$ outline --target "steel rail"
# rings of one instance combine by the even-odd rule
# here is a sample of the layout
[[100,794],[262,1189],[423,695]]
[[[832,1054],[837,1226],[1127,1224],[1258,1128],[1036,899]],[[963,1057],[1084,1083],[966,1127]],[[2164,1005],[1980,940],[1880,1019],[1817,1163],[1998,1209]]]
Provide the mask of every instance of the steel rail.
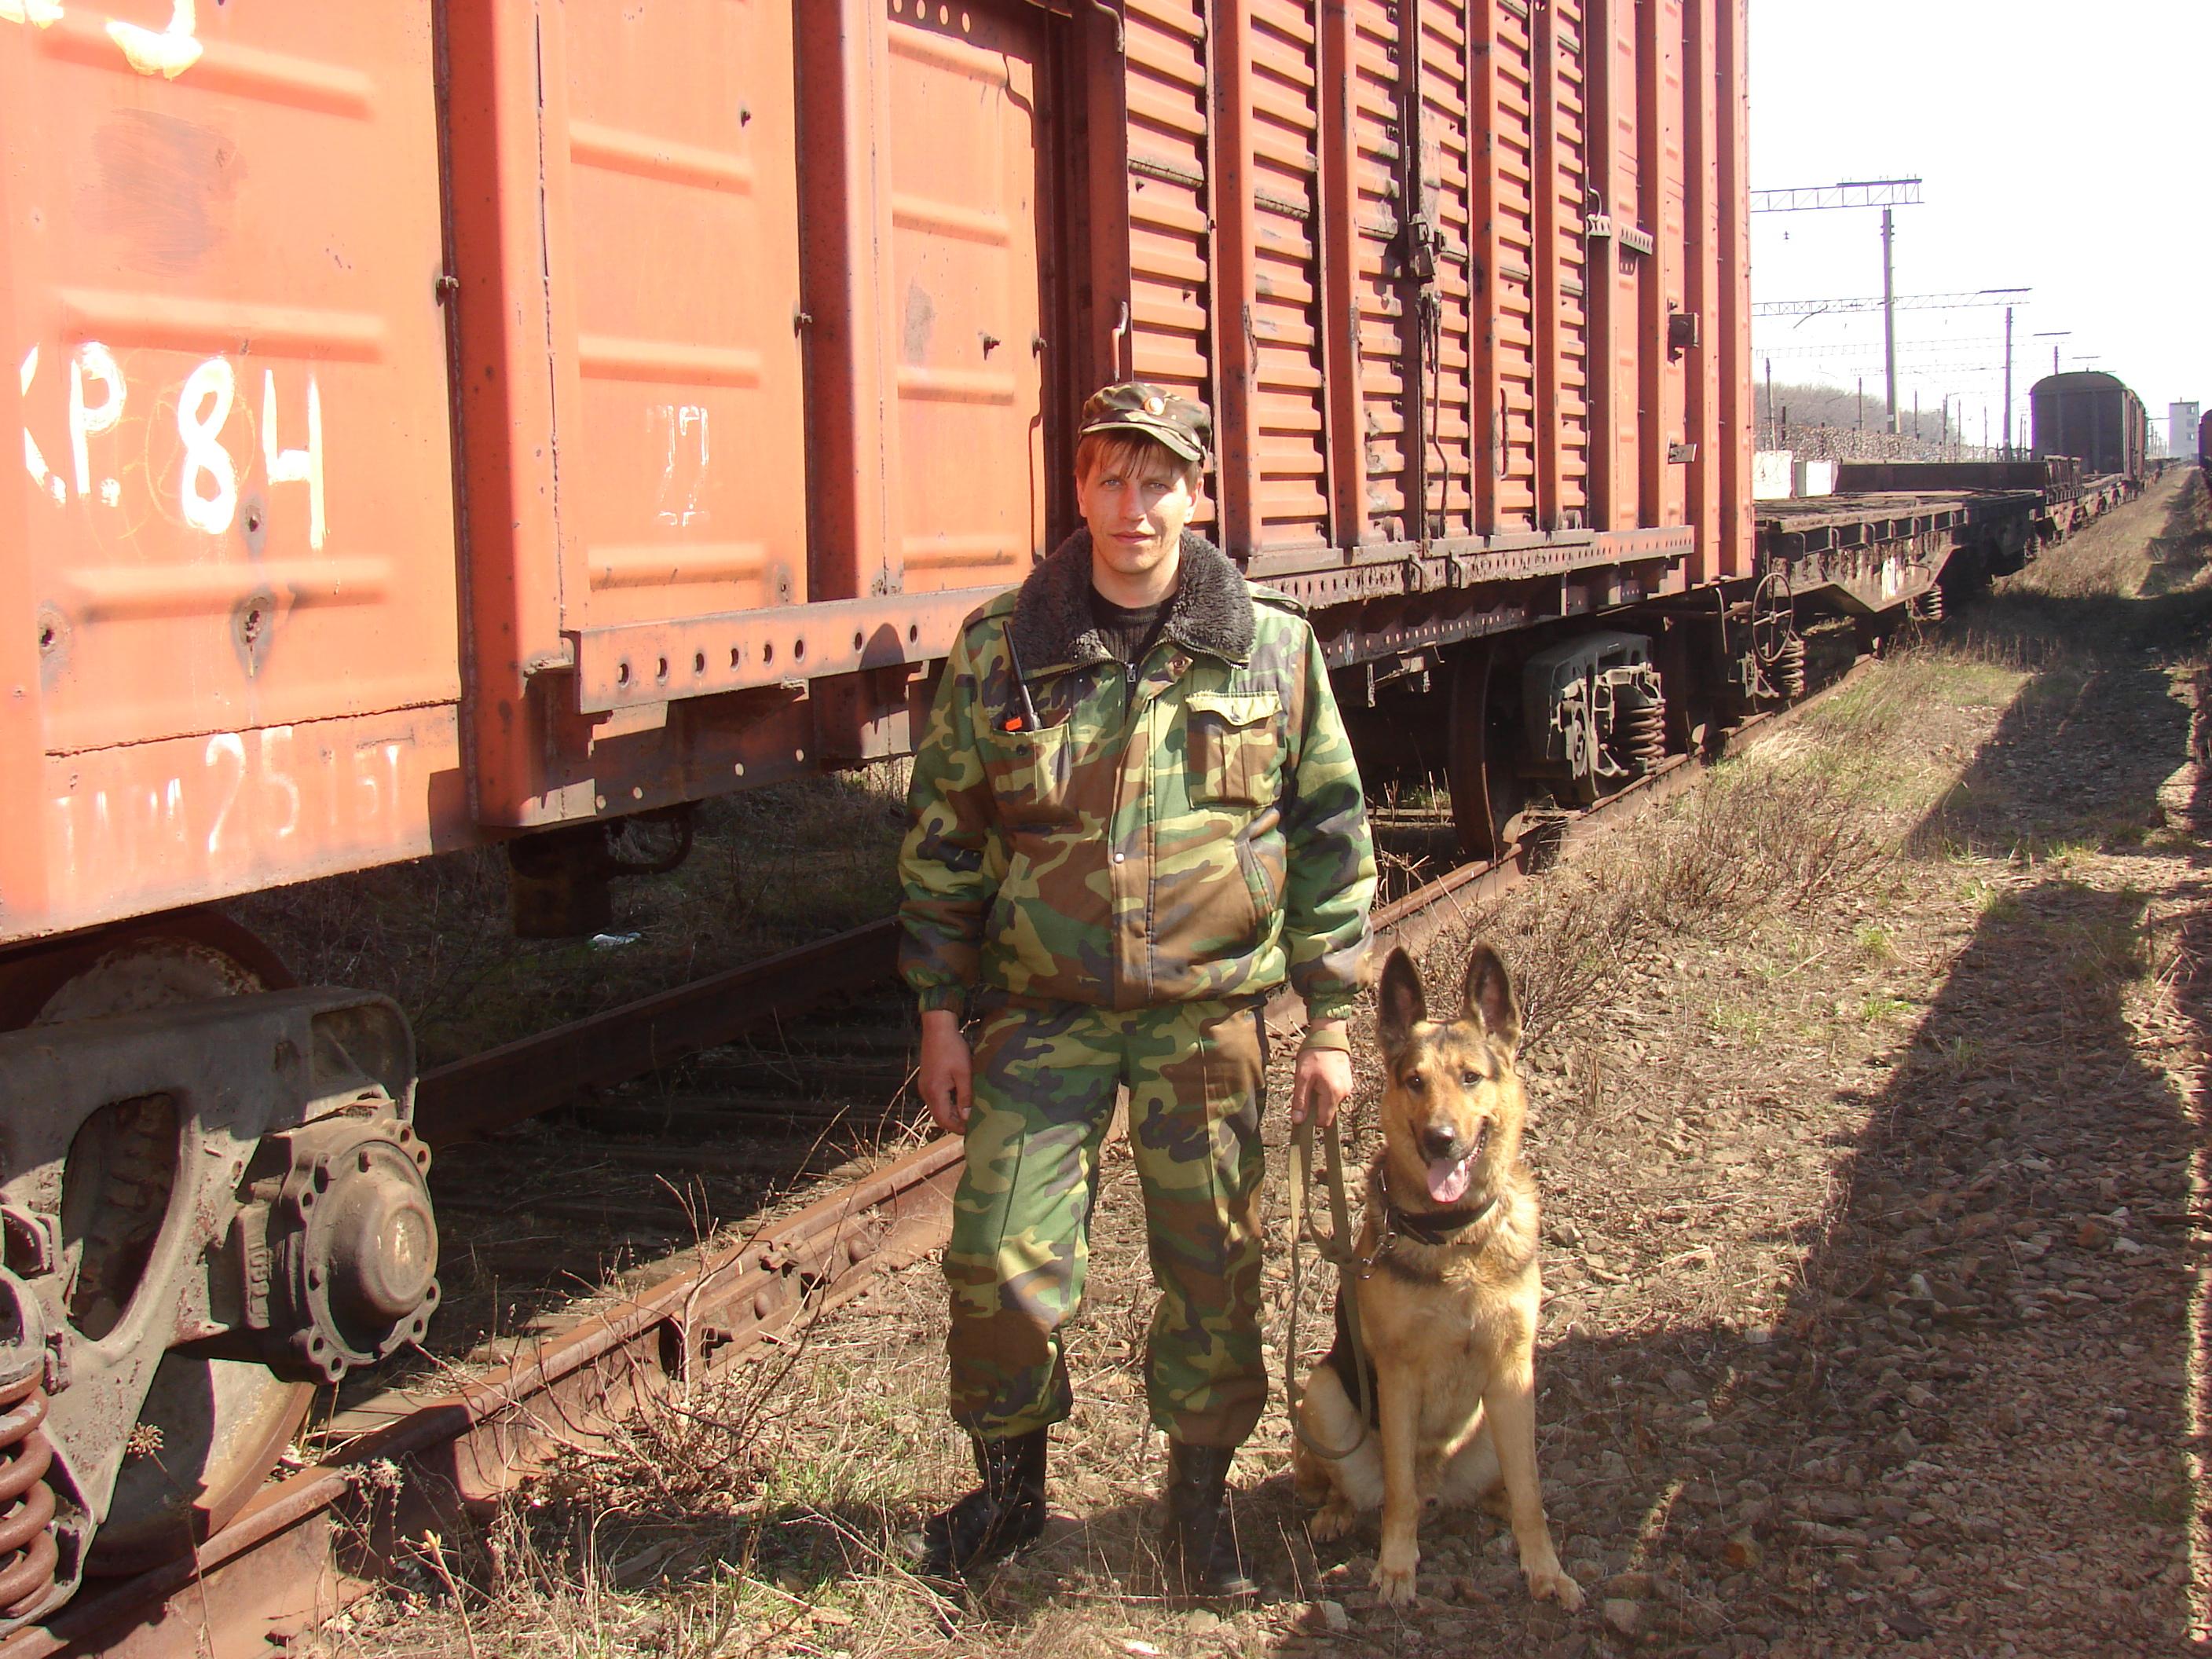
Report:
[[426,1073],[417,1085],[415,1128],[434,1149],[477,1138],[538,1115],[584,1089],[625,1081],[810,1008],[830,997],[870,988],[889,981],[895,969],[896,925],[888,918],[625,1005]]
[[[872,1277],[942,1247],[963,1155],[959,1139],[946,1135],[919,1147],[880,1170],[518,1355],[509,1364],[432,1398],[392,1400],[392,1419],[269,1488],[191,1557],[81,1595],[47,1621],[0,1639],[0,1659],[100,1654],[140,1659],[247,1659],[334,1615],[369,1588],[374,1577],[456,1523],[480,1515],[559,1450],[599,1442],[640,1405],[756,1350],[803,1317],[849,1301]],[[840,989],[866,989],[890,975],[890,923],[881,923],[613,1011],[426,1075],[422,1085],[454,1139],[530,1115],[572,1094],[580,1079],[615,1080],[718,1042],[767,1014],[714,1006],[741,990],[786,1012]],[[1376,939],[1415,947],[1460,918],[1468,905],[1492,902],[1550,866],[1524,845],[1504,860],[1462,866],[1375,912]],[[1584,842],[1693,787],[1710,766],[1683,755],[1572,818],[1554,856],[1566,860]],[[1862,663],[1792,707],[1753,716],[1725,734],[1727,746],[1799,717],[1854,679]],[[1271,1028],[1295,1031],[1301,1011],[1285,993],[1268,1004]],[[853,951],[867,968],[838,966],[837,951]],[[603,1042],[625,1060],[596,1058]]]
[[272,1642],[338,1612],[357,1589],[339,1577],[338,1559],[371,1572],[403,1553],[404,1541],[482,1510],[558,1449],[595,1440],[647,1398],[744,1355],[807,1315],[850,1300],[874,1273],[913,1261],[942,1243],[962,1156],[959,1141],[943,1136],[746,1240],[532,1348],[504,1368],[416,1404],[323,1462],[272,1486],[192,1556],[78,1597],[48,1621],[0,1641],[0,1659],[31,1659],[125,1649],[133,1656],[192,1655],[211,1659],[267,1653]]

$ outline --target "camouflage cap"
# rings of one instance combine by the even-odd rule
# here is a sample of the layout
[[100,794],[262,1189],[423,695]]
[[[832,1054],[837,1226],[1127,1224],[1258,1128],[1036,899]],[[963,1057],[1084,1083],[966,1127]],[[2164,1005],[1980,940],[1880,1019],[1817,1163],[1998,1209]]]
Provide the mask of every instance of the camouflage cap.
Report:
[[1103,387],[1087,400],[1082,413],[1079,436],[1126,431],[1153,439],[1187,461],[1204,461],[1211,447],[1212,425],[1210,412],[1205,405],[1177,396],[1156,385],[1132,380]]

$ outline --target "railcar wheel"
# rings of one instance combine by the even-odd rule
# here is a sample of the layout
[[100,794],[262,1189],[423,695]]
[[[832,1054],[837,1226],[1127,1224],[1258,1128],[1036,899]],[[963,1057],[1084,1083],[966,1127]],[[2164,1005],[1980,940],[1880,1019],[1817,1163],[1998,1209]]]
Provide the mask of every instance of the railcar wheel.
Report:
[[1462,653],[1454,671],[1447,728],[1447,766],[1454,822],[1463,852],[1471,858],[1495,860],[1505,856],[1519,836],[1529,798],[1526,784],[1513,769],[1519,702],[1515,672],[1487,643]]
[[158,1366],[115,1485],[108,1518],[95,1535],[85,1571],[91,1576],[110,1577],[139,1572],[191,1550],[226,1523],[265,1482],[295,1436],[313,1401],[312,1386],[281,1381],[259,1362],[201,1358],[171,1351]]
[[[173,1351],[163,1356],[134,1429],[106,1521],[96,1534],[85,1571],[102,1577],[136,1572],[190,1550],[236,1513],[272,1473],[313,1403],[313,1386],[282,1380],[257,1362],[207,1358]],[[278,957],[248,931],[211,912],[185,912],[22,955],[0,967],[0,1029],[13,1030],[175,1006],[206,999],[291,988],[295,982]],[[134,1174],[130,1150],[105,1146],[99,1173],[82,1184],[93,1209],[84,1223],[88,1237],[135,1234],[143,1220],[130,1200],[148,1186]],[[166,1155],[174,1158],[173,1125]]]
[[1753,592],[1751,639],[1754,659],[1765,683],[1764,694],[1786,703],[1803,696],[1806,687],[1806,644],[1796,626],[1793,589],[1785,569],[1775,566],[1763,575]]

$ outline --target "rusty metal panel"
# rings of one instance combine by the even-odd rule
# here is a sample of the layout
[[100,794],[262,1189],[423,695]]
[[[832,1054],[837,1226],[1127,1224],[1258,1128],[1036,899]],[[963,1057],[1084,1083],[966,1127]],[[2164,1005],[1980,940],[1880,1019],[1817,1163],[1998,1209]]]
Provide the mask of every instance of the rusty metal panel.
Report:
[[[1210,322],[1212,309],[1209,82],[1204,46],[1207,31],[1202,0],[1127,0],[1124,24],[1128,187],[1127,226],[1130,270],[1127,325],[1120,370],[1208,404],[1217,402]],[[1219,516],[1211,496],[1201,525]]]
[[1607,228],[1603,238],[1593,237],[1594,286],[1602,286],[1603,403],[1600,439],[1602,452],[1604,514],[1595,522],[1601,530],[1629,530],[1653,521],[1646,511],[1642,466],[1644,395],[1639,370],[1642,323],[1641,287],[1649,263],[1649,231],[1643,203],[1636,21],[1640,9],[1630,0],[1593,0],[1589,45],[1597,71],[1592,126],[1603,128],[1590,186],[1593,211]]
[[1748,141],[1749,115],[1747,60],[1748,0],[1719,0],[1715,15],[1716,38],[1711,52],[1718,118],[1719,266],[1714,313],[1707,321],[1709,343],[1718,342],[1718,404],[1710,437],[1720,453],[1721,544],[1715,574],[1733,579],[1753,574],[1756,553],[1750,483],[1755,439],[1752,366]]
[[1354,0],[1351,105],[1358,357],[1368,513],[1374,538],[1394,544],[1420,536],[1414,475],[1420,446],[1407,421],[1419,413],[1407,400],[1419,390],[1419,376],[1407,374],[1407,365],[1420,348],[1419,324],[1405,303],[1395,246],[1401,234],[1407,155],[1401,137],[1406,130],[1401,8],[1382,0]]
[[1478,324],[1488,331],[1489,374],[1483,379],[1480,427],[1488,433],[1493,494],[1479,532],[1488,534],[1533,531],[1536,526],[1536,341],[1539,313],[1550,312],[1556,298],[1538,288],[1536,174],[1552,158],[1540,155],[1534,110],[1538,76],[1530,18],[1526,9],[1489,4],[1474,9],[1490,31],[1474,83],[1485,94],[1475,107],[1479,120],[1486,116],[1490,141],[1476,159],[1484,172],[1477,194],[1487,210],[1492,280]]
[[[459,831],[458,791],[428,786],[458,769],[452,708],[459,691],[431,7],[423,0],[373,8],[131,7],[120,19],[66,1],[0,11],[0,106],[9,111],[0,165],[0,325],[16,410],[0,535],[9,551],[11,641],[35,642],[37,667],[12,678],[6,774],[45,793],[9,836],[0,930],[11,938],[292,878],[356,860],[365,844],[381,860]],[[405,751],[388,770],[380,751],[356,781],[358,745],[390,741]]]
[[1251,34],[1249,0],[1211,0],[1206,30],[1210,138],[1206,256],[1212,279],[1209,336],[1213,348],[1213,428],[1218,459],[1215,491],[1220,520],[1216,539],[1231,556],[1249,561],[1259,539],[1258,489],[1261,447],[1254,313],[1257,301],[1253,155],[1252,75],[1244,48]]
[[[743,615],[810,598],[798,227],[797,92],[791,10],[769,0],[681,0],[642,10],[456,0],[447,9],[448,122],[455,258],[460,281],[460,414],[468,529],[475,812],[490,823],[534,825],[714,792],[746,774],[804,760],[766,711],[754,711],[759,735],[778,727],[774,749],[741,742],[732,727],[696,729],[664,704],[706,673],[696,646],[678,656],[672,640],[702,617]],[[611,654],[598,641],[629,640],[663,704],[621,720],[580,719],[576,684],[580,659]]]
[[665,0],[651,8],[547,7],[541,27],[545,216],[555,389],[551,432],[562,561],[563,627],[573,631],[799,602],[807,598],[803,473],[795,116],[790,9],[765,0]]
[[1742,0],[1585,0],[1586,131],[1589,153],[1589,276],[1592,522],[1606,531],[1691,524],[1697,532],[1692,580],[1748,574],[1753,552],[1748,485],[1751,447],[1745,6]]
[[1585,178],[1587,160],[1583,8],[1578,0],[1557,0],[1537,13],[1534,71],[1536,85],[1537,293],[1550,301],[1539,306],[1536,356],[1540,386],[1537,424],[1540,447],[1537,526],[1547,531],[1577,530],[1587,525],[1589,429]]
[[1728,109],[1717,95],[1701,95],[1700,89],[1714,86],[1717,0],[1685,0],[1683,9],[1685,107],[1683,156],[1685,241],[1679,307],[1698,331],[1699,345],[1670,350],[1684,368],[1683,442],[1689,453],[1680,469],[1685,486],[1685,516],[1698,531],[1698,552],[1692,579],[1702,581],[1715,576],[1722,551],[1718,422],[1720,350],[1704,347],[1703,330],[1709,319],[1716,323],[1724,227],[1719,186],[1718,143]]
[[896,415],[879,393],[894,346],[890,283],[884,270],[890,234],[881,179],[887,159],[867,136],[883,126],[889,94],[876,70],[884,54],[885,9],[882,0],[834,0],[796,11],[799,126],[805,137],[801,273],[807,362],[810,596],[815,599],[848,600],[890,586],[891,551],[899,544],[898,507],[891,485],[896,475]]
[[1670,331],[1682,307],[1686,264],[1692,252],[1687,211],[1684,131],[1690,115],[1683,63],[1685,0],[1651,0],[1644,9],[1646,55],[1642,78],[1651,112],[1642,130],[1649,150],[1642,172],[1657,241],[1654,279],[1645,283],[1643,341],[1648,408],[1656,410],[1657,430],[1645,433],[1645,463],[1653,481],[1648,493],[1657,524],[1687,522],[1686,405],[1688,352],[1674,348]]
[[75,927],[446,850],[470,837],[457,711],[449,704],[204,735],[195,734],[45,757],[40,813],[17,816],[9,838],[40,836],[45,849],[45,903],[33,914],[7,897],[0,924],[9,939]]
[[1626,41],[1634,58],[1633,97],[1636,108],[1633,207],[1638,228],[1650,245],[1641,252],[1635,285],[1633,390],[1640,416],[1632,462],[1638,485],[1640,523],[1666,521],[1668,477],[1664,448],[1669,430],[1668,378],[1654,337],[1664,325],[1670,246],[1662,221],[1671,185],[1666,172],[1669,136],[1666,123],[1664,70],[1662,56],[1667,0],[1639,0]]
[[618,812],[816,765],[800,682],[863,671],[890,674],[944,652],[961,613],[1024,574],[1047,532],[1046,279],[1051,225],[1049,33],[1064,21],[1015,0],[924,6],[916,0],[851,0],[797,9],[770,0],[683,0],[643,11],[453,0],[450,28],[454,238],[463,268],[462,418],[467,439],[477,810],[489,822],[524,825]]
[[447,123],[459,370],[455,420],[463,434],[459,485],[469,529],[464,648],[470,672],[471,798],[476,815],[490,822],[520,823],[562,816],[542,772],[550,744],[546,672],[565,661],[571,648],[561,634],[561,556],[554,511],[553,380],[547,357],[550,309],[542,216],[517,210],[539,193],[541,129],[538,95],[539,21],[534,8],[487,0],[453,0],[446,8]]
[[1327,544],[1328,527],[1319,319],[1320,269],[1316,0],[1249,0],[1240,21],[1241,48],[1218,57],[1215,76],[1224,139],[1234,134],[1235,167],[1218,167],[1217,248],[1224,272],[1234,263],[1238,272],[1236,325],[1218,330],[1225,357],[1242,362],[1243,374],[1224,386],[1223,424],[1246,436],[1245,478],[1223,481],[1224,499],[1236,489],[1246,495],[1243,525],[1231,524],[1231,543],[1236,553]]
[[1044,476],[1039,227],[1042,13],[1024,5],[931,5],[924,0],[889,0],[888,125],[878,137],[887,153],[891,252],[889,276],[898,332],[896,374],[902,591],[912,592],[1012,584],[1043,550],[1048,481]]
[[1500,410],[1503,291],[1516,272],[1526,315],[1526,264],[1503,258],[1493,157],[1516,141],[1495,131],[1492,104],[1498,65],[1486,48],[1487,12],[1467,9],[1462,0],[1428,0],[1405,13],[1400,66],[1413,70],[1401,83],[1401,96],[1417,139],[1403,199],[1413,205],[1419,226],[1433,225],[1432,252],[1424,259],[1401,235],[1399,265],[1419,260],[1426,268],[1401,283],[1411,347],[1403,374],[1413,393],[1407,417],[1417,446],[1417,489],[1427,505],[1417,533],[1452,538],[1481,533],[1486,517],[1493,517],[1502,463]]
[[1354,549],[1369,539],[1361,392],[1358,383],[1360,333],[1356,311],[1358,238],[1354,220],[1352,70],[1356,32],[1350,5],[1343,0],[1328,0],[1322,7],[1317,54],[1319,122],[1316,142],[1321,167],[1321,339],[1318,359],[1324,383],[1324,441],[1330,545]]
[[1668,349],[1685,376],[1685,403],[1680,434],[1686,518],[1697,530],[1698,549],[1689,572],[1693,581],[1750,575],[1755,554],[1749,481],[1754,428],[1752,417],[1747,167],[1748,104],[1746,72],[1747,0],[1682,0],[1683,211],[1681,312],[1692,319],[1688,339],[1677,339]]

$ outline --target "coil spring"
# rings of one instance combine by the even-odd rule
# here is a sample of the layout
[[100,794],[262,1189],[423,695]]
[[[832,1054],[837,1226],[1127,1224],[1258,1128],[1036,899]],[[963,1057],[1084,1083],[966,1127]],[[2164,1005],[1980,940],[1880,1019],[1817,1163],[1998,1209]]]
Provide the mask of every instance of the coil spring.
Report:
[[1619,741],[1623,762],[1632,775],[1644,775],[1653,770],[1665,757],[1665,720],[1663,705],[1656,701],[1624,706],[1618,719]]
[[45,1478],[52,1462],[52,1447],[41,1429],[49,1407],[38,1370],[18,1381],[0,1386],[0,1617],[16,1620],[35,1611],[54,1589],[59,1551],[51,1526],[57,1508],[54,1492]]
[[1932,587],[1923,594],[1917,597],[1913,603],[1913,613],[1921,621],[1932,623],[1942,622],[1946,614],[1945,592],[1940,585]]
[[1787,701],[1794,701],[1804,696],[1807,685],[1807,645],[1802,635],[1792,634],[1779,649],[1770,672],[1770,678],[1778,696]]

